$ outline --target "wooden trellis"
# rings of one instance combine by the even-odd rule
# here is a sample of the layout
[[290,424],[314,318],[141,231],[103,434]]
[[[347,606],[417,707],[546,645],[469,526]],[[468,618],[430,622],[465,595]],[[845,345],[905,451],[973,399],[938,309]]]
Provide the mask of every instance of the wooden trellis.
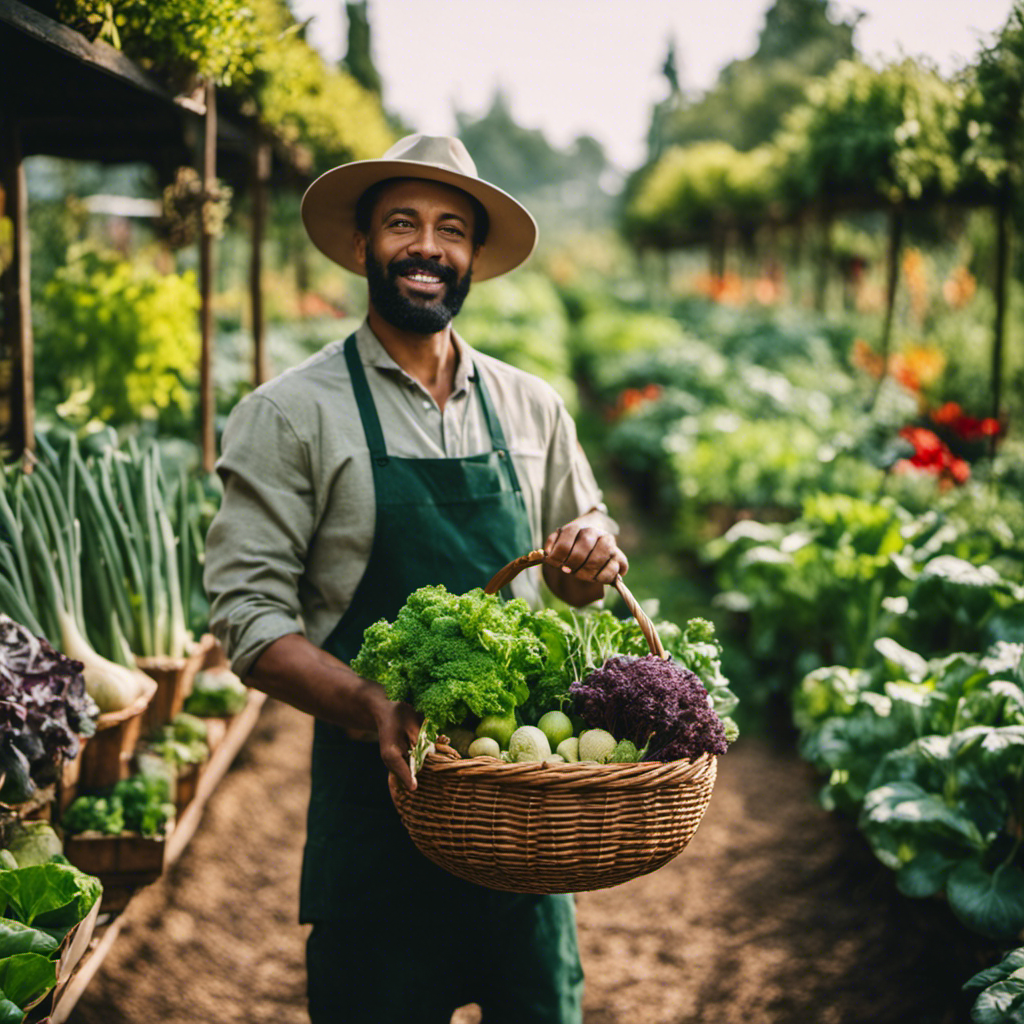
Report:
[[[105,162],[146,162],[156,167],[162,179],[170,180],[176,167],[199,162],[206,195],[212,197],[218,172],[252,190],[253,223],[250,283],[254,344],[253,378],[257,384],[266,378],[260,250],[265,221],[267,188],[275,152],[264,132],[218,115],[212,86],[195,96],[174,96],[121,52],[100,41],[92,41],[19,0],[0,0],[0,214],[9,217],[14,231],[0,278],[3,314],[0,324],[0,451],[9,455],[34,447],[33,353],[30,284],[28,201],[23,161],[32,154]],[[200,441],[204,468],[212,469],[215,453],[212,371],[213,341],[212,293],[215,250],[213,237],[204,230],[200,243],[202,357],[200,367]]]

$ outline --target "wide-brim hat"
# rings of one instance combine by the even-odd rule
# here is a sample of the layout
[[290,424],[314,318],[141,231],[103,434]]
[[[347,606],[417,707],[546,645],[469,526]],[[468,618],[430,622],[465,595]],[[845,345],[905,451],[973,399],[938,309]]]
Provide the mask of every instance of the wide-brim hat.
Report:
[[514,269],[530,256],[536,244],[538,231],[533,217],[518,201],[501,189],[479,178],[475,164],[461,140],[453,137],[416,134],[401,139],[379,159],[356,161],[338,166],[319,176],[306,190],[301,205],[301,215],[309,237],[325,255],[348,270],[364,275],[365,269],[356,259],[354,246],[355,210],[358,199],[370,186],[389,178],[421,178],[459,188],[479,201],[488,213],[489,229],[486,241],[473,265],[473,279],[477,281],[489,279]]

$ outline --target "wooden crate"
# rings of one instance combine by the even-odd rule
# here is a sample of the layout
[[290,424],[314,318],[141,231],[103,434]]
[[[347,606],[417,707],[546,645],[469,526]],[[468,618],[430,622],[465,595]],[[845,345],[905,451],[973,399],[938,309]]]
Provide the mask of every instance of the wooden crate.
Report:
[[172,720],[182,709],[185,700],[191,692],[194,679],[197,673],[205,667],[217,645],[216,639],[210,634],[205,634],[193,647],[187,656],[182,658],[154,657],[136,659],[138,667],[156,681],[157,687],[155,695],[143,714],[142,729],[143,735],[149,735]]
[[167,841],[173,830],[172,822],[164,835],[149,837],[134,833],[124,833],[115,836],[87,833],[66,837],[64,846],[67,859],[81,870],[98,877],[103,885],[102,911],[115,912],[122,909],[136,890],[154,882],[163,874]]

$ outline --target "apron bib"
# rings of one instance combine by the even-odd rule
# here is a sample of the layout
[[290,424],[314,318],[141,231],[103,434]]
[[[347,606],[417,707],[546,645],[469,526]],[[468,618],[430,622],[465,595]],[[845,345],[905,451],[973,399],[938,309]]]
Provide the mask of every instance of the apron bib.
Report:
[[[397,923],[390,982],[380,979],[379,984],[395,985],[394,964],[431,954],[429,936],[417,941],[410,922],[423,921],[424,907],[447,908],[465,922],[477,914],[506,917],[514,930],[516,914],[542,918],[529,942],[549,947],[533,953],[560,963],[563,976],[578,978],[567,1005],[578,1007],[581,978],[575,944],[575,927],[563,904],[572,897],[537,897],[495,892],[458,879],[436,866],[416,850],[392,804],[377,743],[352,740],[344,730],[319,720],[315,723],[311,791],[301,885],[300,916],[303,923],[354,922],[374,915]],[[411,459],[390,457],[353,335],[344,350],[372,462],[376,509],[374,535],[369,562],[349,607],[322,647],[347,663],[358,653],[366,627],[382,618],[393,621],[410,593],[422,586],[440,584],[455,594],[483,586],[495,571],[533,547],[525,504],[497,414],[482,378],[475,377],[493,451],[465,458]],[[441,945],[440,973],[453,977],[452,950]],[[549,1018],[556,1021],[577,1019],[570,1013]],[[567,919],[572,925],[571,942],[567,933]]]

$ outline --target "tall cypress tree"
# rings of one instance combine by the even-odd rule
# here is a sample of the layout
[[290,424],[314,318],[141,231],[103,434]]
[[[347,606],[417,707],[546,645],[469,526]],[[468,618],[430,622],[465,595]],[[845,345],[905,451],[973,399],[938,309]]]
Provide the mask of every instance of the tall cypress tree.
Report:
[[371,31],[367,8],[367,0],[345,3],[348,22],[347,49],[342,65],[364,88],[375,93],[379,97],[382,92],[382,80],[373,62],[371,50]]

